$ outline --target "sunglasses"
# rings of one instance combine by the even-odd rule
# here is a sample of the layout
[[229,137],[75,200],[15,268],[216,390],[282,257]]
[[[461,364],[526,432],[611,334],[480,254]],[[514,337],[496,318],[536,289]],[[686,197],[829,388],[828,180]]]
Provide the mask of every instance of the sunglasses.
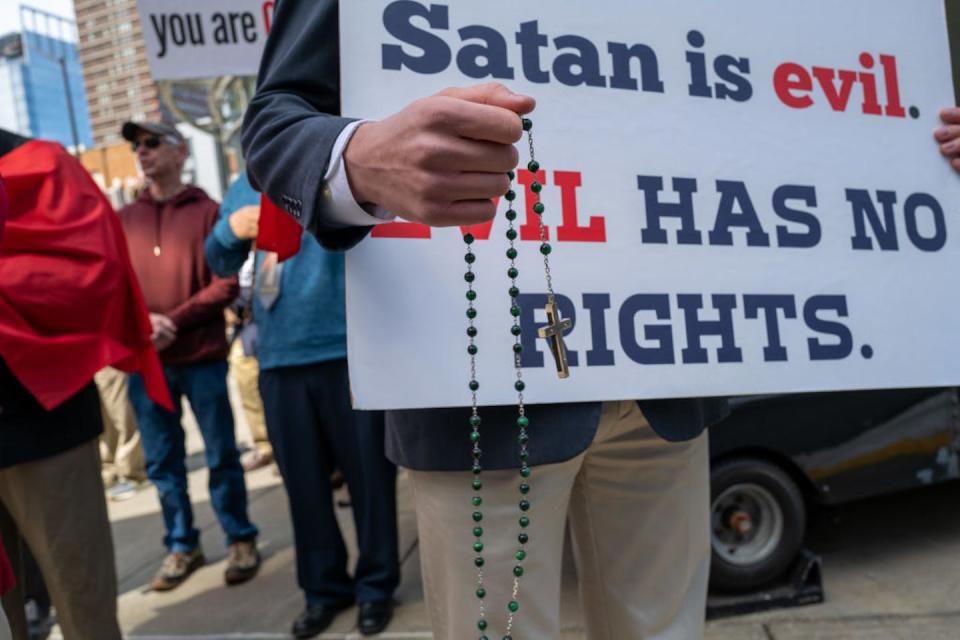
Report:
[[135,153],[141,145],[141,144],[147,148],[152,150],[157,148],[163,143],[160,139],[156,137],[151,137],[143,139],[142,141],[136,141],[132,143],[132,149]]

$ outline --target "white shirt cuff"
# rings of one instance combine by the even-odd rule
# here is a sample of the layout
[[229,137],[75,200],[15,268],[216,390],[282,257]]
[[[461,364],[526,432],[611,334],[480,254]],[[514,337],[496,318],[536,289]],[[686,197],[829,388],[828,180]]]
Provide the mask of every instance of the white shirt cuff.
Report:
[[377,225],[392,220],[395,216],[382,207],[375,205],[362,206],[357,203],[349,184],[343,154],[353,135],[360,126],[369,121],[361,120],[352,123],[345,127],[338,137],[332,149],[327,171],[324,177],[323,196],[327,202],[327,222],[346,227]]

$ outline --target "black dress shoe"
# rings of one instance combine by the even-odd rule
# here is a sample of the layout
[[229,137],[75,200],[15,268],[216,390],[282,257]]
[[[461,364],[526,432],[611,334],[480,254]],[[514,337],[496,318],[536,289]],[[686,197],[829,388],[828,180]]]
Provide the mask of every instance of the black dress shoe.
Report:
[[361,603],[359,606],[358,619],[358,624],[359,630],[362,635],[373,635],[384,631],[391,621],[393,613],[393,604],[391,600]]
[[314,637],[320,634],[330,626],[339,613],[350,607],[351,602],[339,605],[328,605],[324,604],[308,605],[302,613],[295,620],[292,627],[292,635],[298,639],[305,639]]

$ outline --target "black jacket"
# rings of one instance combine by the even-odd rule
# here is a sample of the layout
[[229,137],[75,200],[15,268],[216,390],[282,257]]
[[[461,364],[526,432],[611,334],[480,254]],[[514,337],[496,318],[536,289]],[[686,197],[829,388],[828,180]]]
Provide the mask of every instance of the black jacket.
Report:
[[[336,0],[282,0],[277,2],[271,31],[260,69],[257,93],[247,111],[242,138],[251,183],[292,215],[328,249],[346,250],[363,239],[370,231],[370,227],[334,228],[326,220],[322,184],[334,142],[351,119],[340,117],[338,22],[338,6]],[[468,411],[461,409],[387,411],[387,454],[398,465],[421,470],[464,470],[470,467]],[[600,417],[600,402],[528,407],[531,464],[563,462],[581,453],[592,442]],[[724,399],[640,401],[641,409],[659,435],[670,441],[689,440],[726,415],[728,408]],[[494,469],[518,466],[514,407],[484,409],[484,467]]]

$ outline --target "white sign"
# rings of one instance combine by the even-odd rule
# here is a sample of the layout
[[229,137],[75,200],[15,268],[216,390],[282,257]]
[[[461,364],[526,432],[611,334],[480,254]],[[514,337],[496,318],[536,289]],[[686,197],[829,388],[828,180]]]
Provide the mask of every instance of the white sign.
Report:
[[229,75],[256,75],[271,22],[275,1],[269,0],[136,0],[151,73],[155,80],[173,80],[207,78]]
[[[578,3],[500,0],[476,2],[353,0],[340,4],[343,114],[377,120],[438,89],[495,80],[538,99],[534,131],[550,237],[552,273],[563,315],[575,322],[566,339],[573,363],[570,379],[558,380],[546,343],[535,338],[545,299],[543,264],[532,219],[531,173],[520,171],[517,206],[521,214],[520,279],[526,394],[529,403],[724,395],[960,384],[960,182],[940,155],[932,136],[940,108],[954,103],[944,9],[942,0],[709,1],[595,0],[587,11]],[[348,350],[356,405],[365,409],[461,406],[469,403],[463,242],[460,229],[433,230],[405,222],[383,227],[347,255]],[[480,399],[485,404],[514,403],[504,208],[490,228],[475,229]]]

